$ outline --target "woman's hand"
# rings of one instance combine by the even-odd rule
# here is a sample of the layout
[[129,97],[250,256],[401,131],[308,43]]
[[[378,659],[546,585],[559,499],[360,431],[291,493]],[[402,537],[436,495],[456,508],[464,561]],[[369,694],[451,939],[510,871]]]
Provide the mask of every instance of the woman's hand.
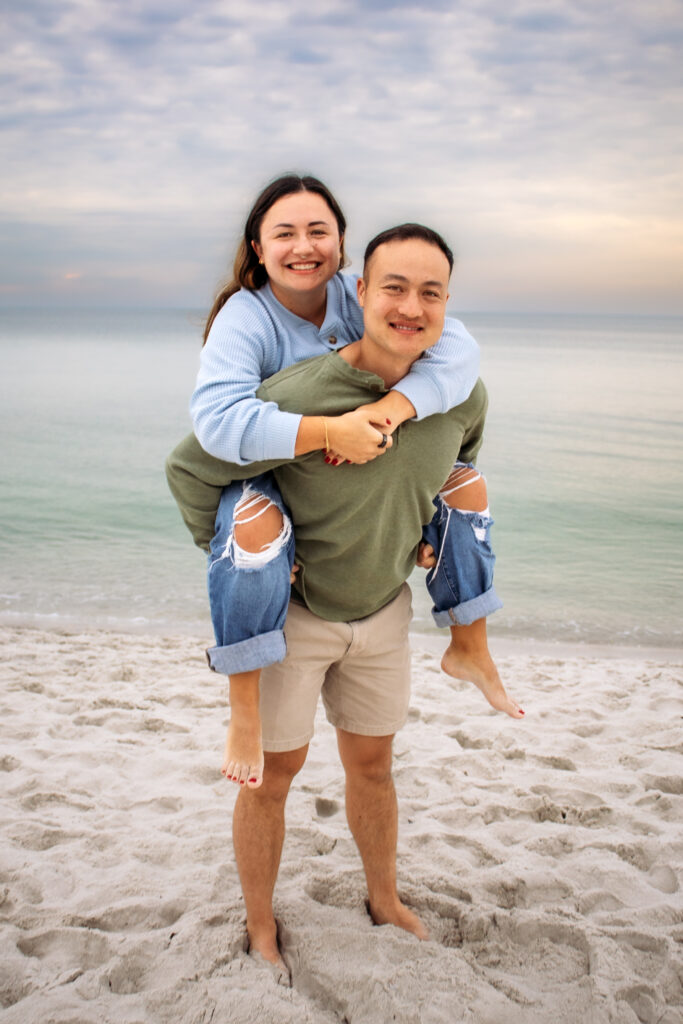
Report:
[[[346,461],[358,464],[364,464],[385,453],[393,445],[389,427],[374,423],[377,413],[363,406],[351,412],[337,417],[327,417],[329,446],[326,456],[334,465]],[[382,443],[386,436],[386,444]]]

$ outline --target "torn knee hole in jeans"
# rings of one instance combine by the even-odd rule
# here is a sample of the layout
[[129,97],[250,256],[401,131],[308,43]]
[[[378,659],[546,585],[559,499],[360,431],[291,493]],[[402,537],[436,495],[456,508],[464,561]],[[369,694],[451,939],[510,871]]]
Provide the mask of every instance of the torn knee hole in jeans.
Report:
[[[259,518],[271,507],[278,507],[273,501],[247,483],[244,487],[242,496],[235,506],[233,526],[220,559],[229,558],[237,569],[259,569],[274,560],[287,544],[293,531],[290,519],[280,510],[282,518],[282,527],[277,537],[263,545],[260,550],[255,552],[246,550],[240,546],[235,538],[235,527],[251,522]],[[251,511],[252,515],[243,515]],[[238,521],[237,515],[242,516]]]

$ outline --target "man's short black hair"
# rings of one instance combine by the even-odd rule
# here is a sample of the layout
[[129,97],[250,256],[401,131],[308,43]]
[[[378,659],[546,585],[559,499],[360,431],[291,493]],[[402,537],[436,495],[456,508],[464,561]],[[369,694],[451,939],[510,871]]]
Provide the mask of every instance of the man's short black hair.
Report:
[[364,256],[364,265],[363,274],[365,275],[370,260],[375,251],[382,245],[392,242],[416,239],[422,240],[439,248],[447,258],[449,265],[449,273],[453,271],[454,261],[453,253],[441,235],[426,226],[415,223],[406,223],[386,230],[374,237],[367,245]]

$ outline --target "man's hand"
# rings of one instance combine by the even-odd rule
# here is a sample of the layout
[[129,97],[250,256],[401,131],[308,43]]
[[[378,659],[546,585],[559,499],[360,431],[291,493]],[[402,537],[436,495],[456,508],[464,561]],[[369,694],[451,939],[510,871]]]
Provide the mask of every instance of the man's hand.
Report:
[[[329,448],[326,457],[333,464],[339,464],[346,461],[357,464],[364,464],[385,453],[392,445],[389,427],[379,426],[373,422],[377,415],[364,406],[341,416],[327,418]],[[381,443],[386,435],[386,444]]]
[[419,544],[416,562],[416,566],[421,568],[430,569],[436,565],[436,556],[433,547],[429,544],[423,542]]

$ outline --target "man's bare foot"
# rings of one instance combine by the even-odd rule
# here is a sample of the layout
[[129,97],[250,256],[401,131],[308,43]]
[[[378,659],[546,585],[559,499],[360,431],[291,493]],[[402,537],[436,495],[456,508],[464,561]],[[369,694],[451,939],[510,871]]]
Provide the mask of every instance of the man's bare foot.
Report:
[[413,934],[419,939],[425,941],[429,939],[429,933],[418,917],[397,899],[392,905],[385,907],[373,907],[368,900],[366,904],[369,914],[375,925],[392,924]]
[[522,709],[507,693],[503,685],[496,667],[488,651],[479,651],[476,655],[460,650],[452,644],[447,649],[441,661],[441,668],[448,675],[473,682],[482,692],[487,700],[494,709],[504,712],[513,718],[520,719],[526,714]]
[[291,978],[289,970],[283,958],[279,947],[276,922],[273,920],[272,924],[261,928],[247,929],[248,939],[248,954],[258,961],[263,961],[273,968],[275,979],[282,984],[291,984]]
[[228,728],[221,772],[227,780],[252,788],[257,788],[262,784],[263,778],[264,757],[262,747],[260,718],[257,710],[243,711],[233,708]]

